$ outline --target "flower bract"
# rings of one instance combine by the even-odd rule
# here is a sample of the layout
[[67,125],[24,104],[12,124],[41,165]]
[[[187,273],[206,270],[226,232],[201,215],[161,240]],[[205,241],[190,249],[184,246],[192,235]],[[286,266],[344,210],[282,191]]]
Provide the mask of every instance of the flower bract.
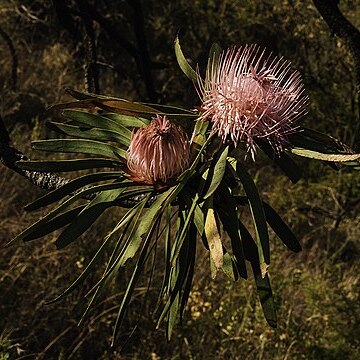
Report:
[[127,165],[133,179],[136,181],[153,184],[156,183],[164,183],[178,175],[185,169],[189,162],[190,150],[189,143],[187,135],[182,128],[170,122],[167,117],[158,115],[148,126],[139,129],[135,132],[133,132],[130,145],[128,151]]

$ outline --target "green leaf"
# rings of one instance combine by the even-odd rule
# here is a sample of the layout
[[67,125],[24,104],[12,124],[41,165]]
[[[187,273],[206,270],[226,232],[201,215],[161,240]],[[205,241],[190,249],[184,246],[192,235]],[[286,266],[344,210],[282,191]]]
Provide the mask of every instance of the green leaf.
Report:
[[245,279],[247,278],[247,273],[246,269],[244,253],[243,246],[239,232],[239,223],[237,215],[238,212],[235,199],[230,192],[227,186],[223,185],[219,189],[220,202],[216,204],[216,209],[218,213],[219,217],[224,229],[230,237],[232,249],[233,254],[235,258],[238,271],[241,277]]
[[209,122],[207,121],[205,122],[200,119],[196,121],[191,141],[192,149],[192,153],[194,153],[194,151],[199,149],[203,146],[207,139],[206,134],[206,132],[209,126]]
[[194,82],[197,82],[197,75],[195,71],[190,65],[188,61],[186,59],[184,55],[180,46],[179,39],[180,38],[176,37],[174,46],[175,48],[175,53],[177,61],[181,69],[188,78]]
[[205,84],[207,84],[211,82],[215,74],[214,75],[214,70],[216,70],[218,62],[219,57],[222,50],[220,46],[216,43],[213,43],[211,47],[209,54],[209,57],[206,71]]
[[163,209],[164,204],[171,194],[174,189],[170,189],[165,192],[159,195],[153,204],[148,208],[141,221],[139,225],[130,236],[128,245],[121,256],[118,262],[120,266],[124,265],[126,261],[134,256],[140,246],[144,236],[149,233],[149,229],[151,229],[157,218]]
[[115,189],[101,192],[86,206],[65,230],[61,234],[58,238],[55,243],[58,249],[64,248],[75,240],[87,230],[90,228],[90,227],[108,207],[112,206],[114,202],[125,189],[124,188],[120,189]]
[[70,172],[80,170],[100,168],[121,168],[122,164],[121,162],[117,161],[99,158],[91,158],[87,159],[60,160],[54,161],[20,161],[16,162],[16,165],[25,170],[44,172]]
[[76,217],[86,205],[83,205],[76,207],[65,212],[47,222],[46,225],[33,232],[29,235],[24,237],[22,241],[27,242],[47,235],[58,229],[59,229],[73,221],[74,217]]
[[131,137],[131,131],[122,125],[118,122],[111,119],[107,117],[104,117],[100,115],[82,111],[76,110],[65,110],[61,113],[65,118],[73,121],[93,127],[118,133],[121,137],[130,141]]
[[[101,259],[101,257],[104,252],[109,244],[113,239],[113,234],[125,225],[131,220],[134,215],[136,211],[136,206],[127,212],[122,218],[116,226],[114,230],[113,230],[107,235],[99,248],[89,263],[82,272],[75,280],[71,285],[66,288],[63,292],[50,301],[47,302],[47,305],[58,301],[75,289],[81,282],[85,280],[85,279],[93,268]],[[108,264],[109,265],[111,261],[110,257]],[[117,243],[116,247],[119,245]]]
[[145,125],[149,125],[150,124],[150,120],[141,117],[135,116],[126,115],[114,113],[103,113],[102,116],[110,119],[120,124],[125,127],[141,127]]
[[168,311],[168,318],[166,336],[168,341],[172,340],[171,339],[172,334],[174,326],[176,323],[176,319],[177,319],[180,302],[180,292],[176,292],[176,294],[173,302],[172,302]]
[[194,213],[194,223],[200,236],[202,236],[204,232],[204,214],[202,210],[198,204],[195,206]]
[[[256,233],[256,239],[260,262],[266,264],[262,265],[265,270],[266,266],[270,264],[270,252],[269,239],[265,215],[262,202],[256,186],[252,178],[243,165],[237,160],[236,167],[236,171],[243,185],[245,193],[247,195]],[[261,275],[265,276],[264,271]]]
[[223,272],[232,280],[236,282],[238,278],[238,274],[237,267],[234,261],[231,256],[228,252],[224,251],[223,264],[222,268]]
[[216,215],[213,204],[213,200],[211,197],[208,202],[207,211],[205,219],[205,233],[208,243],[211,257],[214,263],[216,269],[222,268],[223,264],[223,247],[220,233],[217,222]]
[[127,155],[126,151],[115,146],[101,142],[92,140],[66,139],[56,139],[54,140],[44,140],[36,141],[32,143],[32,147],[36,150],[54,152],[75,153],[92,154],[112,158],[118,161],[119,157],[125,159]]
[[258,293],[264,314],[267,321],[269,325],[273,328],[277,328],[277,319],[275,303],[274,302],[272,290],[268,273],[263,278],[261,274],[256,274],[255,277],[256,284]]
[[96,182],[109,180],[114,179],[119,179],[123,174],[119,172],[100,172],[83,176],[70,181],[62,186],[48,193],[31,203],[24,207],[26,211],[33,211],[53,203],[60,200],[64,197],[71,194],[75,191],[82,187],[90,184]]
[[193,222],[190,226],[188,234],[189,240],[189,246],[187,260],[188,260],[186,280],[184,286],[183,294],[182,294],[179,312],[180,312],[180,321],[182,322],[183,313],[187,304],[190,293],[192,286],[195,265],[196,255],[196,242],[197,244],[196,228]]
[[79,325],[83,322],[91,306],[107,287],[117,274],[119,269],[123,264],[119,263],[119,259],[120,259],[129,242],[127,240],[122,248],[121,245],[127,237],[129,238],[138,224],[140,216],[145,205],[151,195],[146,196],[140,203],[136,204],[130,212],[128,212],[126,216],[127,220],[123,218],[117,226],[112,231],[112,232],[107,236],[114,240],[118,235],[119,230],[123,224],[127,225],[120,235],[116,243],[112,253],[108,261],[102,277],[97,283],[85,296],[86,297],[92,293],[94,293],[88,303],[87,307],[80,320]]
[[[210,197],[216,190],[220,184],[222,180],[225,173],[227,158],[229,147],[227,146],[222,152],[217,161],[214,167],[213,174],[211,180],[211,182],[207,191],[207,192],[203,198],[206,199]],[[210,169],[209,168],[209,173],[211,173]]]
[[333,137],[311,129],[305,128],[301,128],[300,131],[289,136],[290,143],[295,147],[302,148],[322,153],[329,153],[342,154],[353,153],[349,147],[337,139]]
[[301,179],[302,175],[302,170],[290,156],[284,152],[279,155],[277,155],[269,144],[259,139],[256,142],[259,147],[284,173],[288,177],[292,183],[297,183]]
[[315,151],[305,149],[301,148],[292,148],[291,151],[293,154],[298,155],[304,157],[320,160],[334,162],[346,162],[350,161],[359,160],[360,158],[360,154],[350,154],[322,153]]
[[[168,320],[167,336],[171,335],[172,327],[175,322],[176,316],[174,316],[177,311],[179,304],[179,296],[183,287],[186,277],[186,275],[189,271],[190,262],[189,261],[189,233],[188,231],[186,238],[181,247],[179,256],[173,265],[169,279],[168,290],[169,298],[160,315],[157,324],[157,328],[159,327],[163,320],[169,313],[172,308],[173,316],[170,320],[170,325]],[[176,239],[173,247],[177,247]],[[180,211],[179,213],[179,217],[183,217]],[[184,217],[181,222],[181,226],[184,221]],[[191,227],[192,234],[194,229]]]
[[[164,256],[165,254],[164,261],[165,269],[163,273],[163,279],[159,294],[155,312],[157,312],[163,300],[165,293],[167,285],[169,281],[171,269],[171,263],[170,259],[171,255],[171,251],[172,227],[170,214],[171,210],[170,206],[166,208],[165,213],[166,222],[165,237]],[[178,229],[173,230],[176,232]]]
[[194,198],[192,199],[188,197],[184,194],[184,198],[188,203],[188,205],[190,208],[186,215],[184,224],[183,225],[181,230],[176,238],[174,248],[173,246],[171,257],[171,262],[174,266],[176,260],[178,257],[184,241],[185,241],[186,237],[187,236],[189,227],[193,220],[196,207],[199,197],[198,199],[198,194],[195,194]]
[[282,219],[276,211],[267,203],[263,202],[265,214],[266,219],[268,223],[273,230],[286,246],[291,250],[295,252],[298,252],[302,250],[301,246],[299,242],[293,233],[287,225]]
[[116,132],[110,130],[106,130],[90,127],[92,128],[53,122],[48,122],[47,124],[50,129],[59,133],[67,135],[72,137],[89,139],[101,141],[111,141],[116,142],[128,147],[130,143],[129,139]]
[[98,185],[83,190],[74,195],[65,201],[45,216],[27,228],[19,234],[12,240],[7,244],[9,246],[13,244],[23,240],[25,238],[29,237],[33,232],[38,231],[41,227],[46,225],[49,221],[57,216],[73,203],[78,200],[85,196],[102,191],[122,188],[124,184],[118,183],[114,183],[112,184]]
[[240,227],[240,231],[244,246],[244,251],[246,259],[250,261],[254,275],[255,280],[258,294],[263,311],[265,317],[268,323],[271,327],[276,328],[277,326],[277,320],[276,309],[274,301],[271,287],[269,277],[267,273],[263,277],[263,271],[260,265],[257,247],[253,239],[248,231],[243,224],[239,221]]
[[118,331],[121,326],[126,310],[132,296],[133,291],[139,277],[142,271],[144,266],[149,245],[155,228],[157,223],[161,219],[157,218],[153,223],[152,223],[148,229],[149,230],[147,234],[142,234],[145,236],[144,243],[137,262],[134,270],[121,303],[118,313],[113,332],[111,347],[115,345],[114,344]]

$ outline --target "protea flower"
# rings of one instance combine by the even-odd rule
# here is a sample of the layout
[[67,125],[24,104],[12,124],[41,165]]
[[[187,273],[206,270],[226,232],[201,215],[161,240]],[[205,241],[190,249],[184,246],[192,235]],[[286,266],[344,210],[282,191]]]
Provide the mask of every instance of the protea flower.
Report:
[[201,118],[213,122],[212,129],[224,141],[230,137],[236,147],[243,140],[246,144],[247,152],[250,152],[253,159],[256,151],[255,144],[255,139],[264,139],[270,144],[278,155],[287,144],[287,135],[298,130],[295,121],[306,112],[306,106],[308,99],[304,94],[304,88],[299,71],[291,71],[290,62],[277,57],[265,56],[265,48],[262,52],[257,45],[247,45],[238,49],[234,48],[221,53],[218,59],[208,65],[205,83],[198,75],[198,91],[202,100],[201,111]]
[[128,150],[127,165],[133,180],[140,182],[151,184],[162,184],[167,182],[177,176],[185,169],[189,162],[190,150],[189,143],[187,135],[182,128],[172,123],[164,116],[157,115],[148,126],[141,128],[132,133],[131,143]]

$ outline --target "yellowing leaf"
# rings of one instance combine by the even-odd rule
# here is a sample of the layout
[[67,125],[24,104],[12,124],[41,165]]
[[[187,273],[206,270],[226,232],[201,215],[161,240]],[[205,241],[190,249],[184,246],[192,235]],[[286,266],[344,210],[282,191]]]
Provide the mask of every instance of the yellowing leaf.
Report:
[[212,206],[212,200],[208,209],[205,222],[205,233],[208,243],[211,257],[217,270],[223,267],[223,249],[222,245],[221,238],[217,224],[214,210]]

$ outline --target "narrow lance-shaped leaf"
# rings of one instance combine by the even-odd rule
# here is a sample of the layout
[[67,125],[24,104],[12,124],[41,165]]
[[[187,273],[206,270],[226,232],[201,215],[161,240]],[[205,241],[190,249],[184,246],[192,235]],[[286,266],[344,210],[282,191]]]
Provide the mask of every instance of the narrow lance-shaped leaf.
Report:
[[150,228],[152,227],[158,216],[166,200],[171,194],[173,191],[173,189],[169,189],[164,193],[158,196],[155,202],[148,208],[141,221],[138,227],[136,228],[129,241],[129,244],[123,254],[121,258],[118,260],[121,267],[129,258],[131,258],[134,256],[141,244],[144,235],[148,233]]
[[196,255],[196,245],[197,241],[196,230],[194,223],[193,222],[190,226],[188,234],[189,240],[188,261],[189,261],[187,274],[183,292],[181,299],[180,308],[179,310],[180,314],[180,321],[182,322],[183,315],[190,293],[192,285],[193,278],[195,265]]
[[[189,239],[188,232],[185,240],[182,244],[179,256],[176,260],[171,270],[171,274],[169,280],[168,288],[169,298],[160,315],[157,324],[157,329],[164,319],[169,313],[170,309],[173,317],[177,312],[179,304],[179,297],[185,281],[189,266],[189,257],[188,253],[189,247]],[[181,219],[180,224],[182,225],[185,220],[186,214],[185,210],[183,215],[182,212],[179,212],[179,217],[183,219]],[[173,326],[175,322],[168,322],[168,335],[169,333],[169,326]],[[177,246],[176,239],[173,246]],[[179,230],[181,227],[179,225]]]
[[161,287],[159,293],[157,304],[155,308],[156,310],[154,311],[157,311],[162,303],[165,292],[169,279],[171,267],[171,263],[170,259],[171,253],[171,246],[172,226],[170,214],[171,208],[169,205],[165,210],[166,227],[165,231],[164,262],[165,266],[165,270],[163,274],[163,279]]
[[[266,219],[267,222],[276,234],[289,249],[295,252],[301,251],[301,246],[299,242],[296,237],[286,223],[282,219],[278,213],[267,203],[263,200],[263,206]],[[248,200],[246,196],[236,196],[236,201],[239,205],[244,206],[248,204]]]
[[300,244],[296,237],[287,225],[282,219],[278,213],[267,203],[263,202],[264,209],[267,222],[276,234],[289,249],[295,252],[299,252],[302,249]]
[[114,113],[103,113],[102,116],[110,119],[120,124],[125,127],[135,128],[150,124],[150,120],[142,117],[126,115]]
[[284,152],[280,154],[276,154],[271,146],[265,141],[258,139],[256,142],[259,147],[284,173],[288,177],[292,183],[297,183],[301,179],[302,175],[302,170],[290,156]]
[[121,162],[117,161],[100,158],[88,158],[86,159],[74,159],[68,160],[46,161],[22,161],[16,162],[16,165],[25,170],[45,172],[69,172],[81,170],[101,168],[121,168],[123,164]]
[[[121,249],[121,245],[124,241],[132,232],[132,228],[136,227],[138,223],[140,215],[150,195],[146,196],[140,203],[134,206],[131,212],[127,214],[125,220],[124,217],[108,235],[107,238],[115,241],[115,245],[102,276],[98,283],[84,296],[87,297],[92,294],[91,298],[88,303],[86,308],[79,322],[79,326],[83,322],[92,305],[103,292],[114,278],[118,272],[120,265],[118,259],[122,257],[119,254],[119,248],[122,255],[123,253],[122,249],[127,246],[127,244]],[[124,224],[125,227],[119,237],[119,231]],[[121,223],[123,219],[125,222]]]
[[198,204],[195,206],[194,213],[194,223],[200,236],[202,236],[204,232],[204,214],[202,210]]
[[236,164],[237,173],[243,185],[246,194],[248,198],[250,208],[254,224],[256,236],[256,239],[262,275],[264,277],[267,271],[267,267],[270,263],[270,252],[269,239],[265,215],[262,202],[256,186],[253,180],[250,175],[245,168],[238,160]]
[[31,203],[26,206],[25,209],[27,211],[33,211],[45,206],[49,205],[53,203],[62,199],[62,198],[71,194],[82,187],[96,182],[109,180],[114,179],[119,179],[123,174],[119,172],[101,172],[82,176],[73,180],[72,180],[58,188],[48,193]]
[[178,257],[184,241],[185,241],[188,231],[189,227],[193,220],[195,210],[198,200],[198,194],[196,194],[193,199],[186,199],[188,200],[188,204],[190,208],[186,215],[184,224],[183,225],[181,230],[177,235],[175,242],[175,244],[172,250],[171,258],[171,262],[174,266],[176,260]]
[[[112,230],[105,238],[101,245],[91,260],[79,276],[75,280],[72,284],[65,289],[62,293],[55,298],[46,303],[48,304],[56,302],[60,300],[72,291],[85,280],[85,279],[93,268],[100,260],[102,255],[107,248],[110,242],[113,240],[112,237],[114,230]],[[127,212],[122,218],[119,222],[116,227],[118,229],[122,228],[125,225],[131,220],[134,215],[136,211],[136,206]],[[108,264],[109,264],[111,260],[110,258]]]
[[98,114],[93,114],[88,112],[75,110],[65,110],[61,113],[65,118],[82,124],[101,129],[111,131],[117,133],[124,139],[130,140],[131,136],[131,131],[127,128],[118,122],[111,119],[107,117],[104,117]]
[[254,274],[257,290],[262,308],[265,316],[266,320],[271,327],[276,328],[277,326],[277,319],[276,310],[269,278],[268,274],[262,276],[257,248],[255,242],[250,234],[244,225],[239,221],[241,237],[244,244],[244,251],[246,259],[251,263],[252,270]]
[[36,150],[46,151],[53,152],[76,153],[91,154],[112,158],[118,161],[119,157],[126,160],[127,155],[127,151],[118,147],[105,143],[93,140],[67,139],[56,139],[52,140],[46,140],[34,141],[31,146]]
[[78,126],[61,123],[53,122],[48,122],[47,125],[50,129],[59,133],[76,138],[80,138],[101,141],[110,141],[118,143],[128,147],[130,143],[130,139],[127,138],[116,132],[109,130],[100,129],[92,127],[82,126]]
[[33,232],[29,235],[23,238],[23,241],[26,242],[37,239],[41,237],[45,236],[59,229],[73,221],[74,217],[76,217],[86,205],[82,205],[69,210],[68,210],[47,222],[45,226],[41,227],[36,231]]
[[176,37],[174,46],[175,48],[175,53],[177,61],[181,69],[188,78],[194,82],[198,81],[197,80],[197,75],[195,71],[191,66],[185,57],[182,51],[178,37]]
[[208,243],[210,252],[210,256],[214,262],[216,269],[222,268],[223,264],[223,248],[220,234],[217,222],[213,204],[213,199],[212,197],[208,199],[207,210],[205,221],[205,233]]
[[111,184],[99,185],[88,188],[81,191],[72,196],[57,207],[45,216],[27,228],[19,234],[12,240],[6,245],[9,246],[21,241],[25,238],[29,237],[33,232],[38,231],[41,227],[46,225],[49,221],[57,216],[61,213],[72,204],[76,201],[87,195],[99,192],[113,189],[117,189],[123,186],[119,183],[113,183]]
[[154,108],[144,104],[121,99],[115,100],[107,100],[97,99],[92,101],[94,104],[104,110],[108,111],[122,114],[127,115],[138,114],[151,115],[155,115],[159,114],[164,115],[166,114]]
[[180,303],[180,289],[175,289],[178,278],[181,276],[180,263],[178,260],[175,265],[172,269],[171,276],[171,289],[170,294],[174,293],[174,299],[171,304],[168,310],[168,318],[166,332],[166,336],[168,341],[170,341],[174,326],[178,315],[178,311]]
[[236,202],[230,191],[226,185],[220,185],[218,193],[220,198],[218,203],[216,203],[216,209],[218,213],[219,217],[224,229],[230,237],[231,242],[232,252],[235,257],[238,270],[240,276],[246,279],[247,275],[243,246],[239,232],[239,223],[237,215],[237,209]]
[[237,281],[238,277],[238,271],[233,259],[231,255],[224,249],[223,265],[222,268],[223,271],[231,280],[236,281]]
[[350,161],[359,160],[360,158],[360,154],[338,154],[322,153],[315,151],[305,149],[301,148],[292,148],[291,151],[293,154],[298,155],[304,157],[320,160],[334,162],[346,162]]
[[220,46],[216,43],[213,43],[211,47],[209,54],[209,57],[206,72],[205,84],[210,84],[215,74],[214,69],[215,71],[218,61],[218,59],[222,50]]
[[58,249],[63,248],[71,243],[75,240],[87,230],[90,229],[89,228],[107,208],[111,206],[118,197],[125,189],[124,188],[120,189],[115,189],[101,192],[88,204],[65,230],[61,234],[55,243]]
[[[228,151],[229,147],[227,146],[223,151],[216,162],[213,171],[210,184],[208,189],[204,197],[204,199],[206,199],[210,197],[216,190],[220,184],[224,176],[225,172],[227,159]],[[212,172],[209,168],[209,175]]]
[[144,266],[149,245],[156,225],[160,221],[157,217],[155,221],[150,225],[149,230],[147,234],[143,234],[144,238],[144,242],[139,257],[132,275],[121,303],[118,313],[114,328],[111,346],[113,346],[119,329],[122,323],[127,307],[129,303],[135,286]]

